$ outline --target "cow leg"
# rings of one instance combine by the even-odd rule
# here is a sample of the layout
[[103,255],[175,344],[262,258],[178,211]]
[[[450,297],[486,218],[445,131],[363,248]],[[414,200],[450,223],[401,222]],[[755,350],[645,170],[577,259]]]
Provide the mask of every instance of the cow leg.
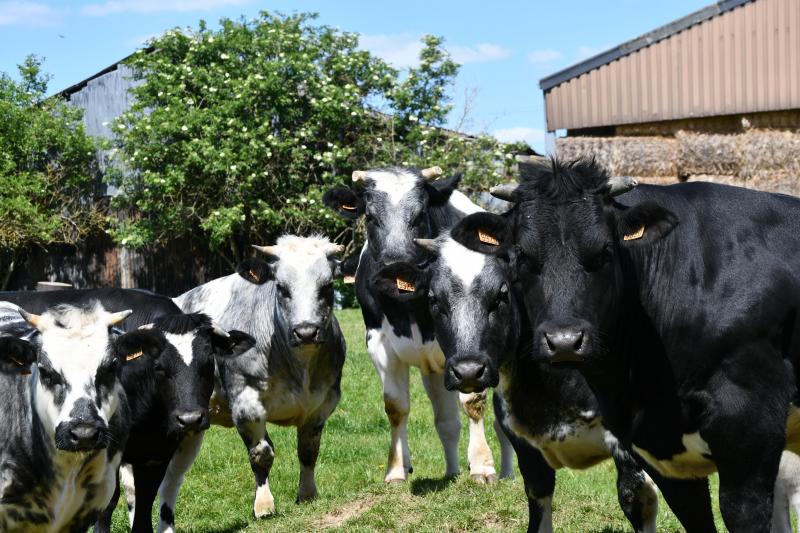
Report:
[[618,499],[623,512],[637,533],[656,533],[656,523],[658,508],[658,491],[653,481],[640,467],[632,455],[623,448],[612,438],[609,446],[617,469],[617,485]]
[[160,485],[167,469],[168,463],[164,462],[153,465],[133,465],[133,475],[136,488],[136,501],[135,512],[133,522],[131,529],[132,533],[153,533],[152,516],[152,508]]
[[491,450],[486,439],[484,422],[486,409],[487,390],[480,393],[464,394],[459,392],[459,400],[468,417],[469,431],[468,459],[471,479],[480,483],[493,483],[498,481]]
[[122,463],[119,470],[119,478],[125,494],[127,511],[128,511],[128,520],[129,526],[133,527],[136,503],[136,489],[134,479],[133,467],[130,464]]
[[707,533],[716,531],[711,502],[708,478],[694,479],[677,479],[663,477],[653,468],[643,460],[637,458],[639,464],[655,483],[670,508],[687,533]]
[[502,401],[498,392],[496,390],[493,394],[493,407],[495,416],[493,426],[500,445],[501,463],[500,479],[514,479],[515,475],[514,466],[514,450],[512,444],[503,428],[499,418],[502,414]]
[[253,510],[254,517],[258,519],[274,514],[275,510],[274,498],[269,487],[268,477],[274,460],[274,447],[266,431],[266,419],[243,422],[236,420],[236,426],[249,452],[250,465],[256,479],[256,489]]
[[199,453],[205,432],[199,432],[183,438],[171,459],[164,478],[159,489],[160,501],[158,533],[174,533],[174,515],[177,498],[185,476]]
[[298,492],[296,503],[301,503],[313,500],[317,495],[317,488],[315,482],[315,467],[319,452],[321,436],[324,426],[324,420],[315,420],[311,423],[307,423],[297,428],[297,452],[301,468]]
[[405,481],[408,473],[412,471],[410,456],[408,445],[407,428],[408,416],[410,408],[409,387],[409,367],[398,358],[386,341],[380,330],[369,330],[366,335],[368,351],[381,380],[383,388],[384,406],[390,424],[391,436],[385,479],[386,484]]
[[[435,426],[444,450],[446,462],[446,471],[445,476],[454,476],[459,474],[460,470],[458,462],[458,445],[461,424],[458,401],[455,392],[447,391],[444,385],[444,374],[422,374],[423,384],[432,406]],[[482,441],[485,443],[485,436]]]
[[109,503],[105,510],[101,513],[96,522],[93,529],[94,533],[110,533],[111,531],[112,516],[120,496],[119,476],[119,472],[118,470],[117,475],[115,490]]

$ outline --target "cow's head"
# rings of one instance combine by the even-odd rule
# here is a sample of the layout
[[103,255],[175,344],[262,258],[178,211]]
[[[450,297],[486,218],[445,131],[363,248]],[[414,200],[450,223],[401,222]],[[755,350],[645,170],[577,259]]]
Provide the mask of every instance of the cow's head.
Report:
[[537,162],[519,165],[523,181],[519,186],[494,191],[499,196],[515,203],[506,217],[494,216],[498,225],[505,224],[517,252],[516,269],[534,334],[533,355],[548,359],[553,363],[574,364],[588,362],[605,354],[605,343],[619,323],[624,289],[623,266],[624,255],[656,244],[678,224],[675,215],[650,201],[626,208],[612,198],[635,187],[636,182],[629,178],[612,178],[592,161],[580,160],[567,163],[545,158]]
[[445,385],[448,390],[458,390],[465,393],[478,392],[498,384],[500,361],[512,351],[520,329],[519,316],[511,291],[512,284],[509,254],[496,245],[498,254],[488,255],[475,251],[463,244],[480,230],[486,239],[488,214],[479,213],[453,227],[450,233],[433,240],[419,238],[415,243],[431,254],[432,260],[422,268],[407,264],[389,276],[386,287],[396,290],[392,285],[396,277],[407,281],[417,294],[426,296],[436,332],[436,336],[445,356]]
[[262,283],[269,280],[274,283],[276,295],[276,303],[287,328],[290,342],[293,346],[320,344],[325,342],[333,314],[334,293],[333,280],[339,273],[339,255],[343,250],[342,246],[331,242],[325,237],[303,237],[287,235],[279,238],[276,244],[271,246],[254,246],[267,258],[260,268],[259,278]]
[[368,252],[379,269],[400,262],[418,264],[425,258],[425,251],[414,245],[413,238],[433,238],[433,227],[442,223],[431,208],[446,204],[459,183],[461,175],[434,181],[442,172],[438,167],[422,170],[393,167],[353,172],[354,188],[338,187],[328,191],[323,198],[324,203],[343,217],[354,220],[364,215],[366,224]]
[[[126,386],[135,388],[144,400],[132,404],[132,409],[149,409],[151,402],[160,402],[168,416],[162,421],[168,434],[179,435],[205,430],[209,427],[209,401],[214,387],[214,357],[235,357],[251,348],[256,343],[252,337],[239,331],[225,332],[205,314],[195,313],[167,315],[157,318],[154,322],[128,334],[116,343],[129,360],[125,370]],[[139,357],[146,352],[150,357]]]
[[24,339],[8,335],[4,335],[0,337],[0,373],[10,375],[27,375],[31,374],[31,366],[37,361],[37,347],[29,341]]
[[58,306],[51,308],[41,315],[35,315],[19,310],[22,317],[38,332],[36,342],[41,348],[32,374],[34,407],[46,433],[54,440],[56,448],[66,451],[81,452],[105,448],[111,443],[110,421],[117,413],[124,396],[119,379],[121,368],[125,361],[124,356],[116,350],[115,343],[117,336],[113,328],[128,316],[132,311],[109,313],[99,303],[93,302],[86,307]]

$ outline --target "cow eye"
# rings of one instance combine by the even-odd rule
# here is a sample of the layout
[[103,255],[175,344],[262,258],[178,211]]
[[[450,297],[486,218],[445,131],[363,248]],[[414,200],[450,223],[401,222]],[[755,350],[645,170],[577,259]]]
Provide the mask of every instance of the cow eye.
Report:
[[332,283],[328,283],[320,289],[320,299],[324,300],[328,300],[333,298],[334,288]]
[[497,295],[492,303],[490,307],[490,312],[492,312],[499,308],[501,305],[507,303],[509,291],[507,283],[503,283],[500,288]]
[[51,389],[64,384],[64,381],[61,374],[50,368],[49,367],[39,366],[40,379],[45,386],[46,387]]
[[367,224],[373,224],[380,227],[380,223],[378,219],[372,214],[368,212],[365,215],[365,220]]
[[291,294],[289,289],[283,284],[277,284],[277,289],[281,297],[285,299],[289,299],[291,298]]

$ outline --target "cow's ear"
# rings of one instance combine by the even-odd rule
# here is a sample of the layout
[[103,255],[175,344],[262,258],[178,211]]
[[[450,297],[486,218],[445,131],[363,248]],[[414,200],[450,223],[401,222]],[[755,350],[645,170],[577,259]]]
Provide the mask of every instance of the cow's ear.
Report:
[[347,187],[337,187],[327,191],[323,196],[322,201],[328,207],[344,218],[354,220],[364,213],[364,201],[351,189]]
[[510,225],[504,217],[492,213],[480,212],[468,215],[459,221],[451,230],[451,237],[467,248],[480,253],[492,255],[506,254],[512,243],[512,234]]
[[461,173],[449,177],[426,183],[424,188],[427,190],[429,198],[429,205],[434,206],[440,206],[445,204],[449,201],[450,197],[454,190],[456,190],[463,176]]
[[243,260],[237,267],[237,272],[242,278],[251,283],[258,285],[265,283],[273,278],[273,271],[270,265],[265,261],[254,258]]
[[227,336],[225,336],[212,332],[211,337],[216,357],[231,358],[236,357],[248,351],[256,344],[256,340],[248,334],[238,330],[232,330],[227,332]]
[[355,283],[355,278],[360,259],[360,251],[351,255],[337,263],[334,273],[334,277],[341,278],[345,284]]
[[630,248],[648,245],[669,234],[678,223],[677,215],[653,202],[648,201],[628,208],[620,212],[617,219],[617,227],[621,246]]
[[9,374],[18,374],[27,375],[31,373],[31,367],[38,359],[38,348],[30,342],[16,337],[0,337],[0,373]]
[[409,263],[398,262],[385,267],[373,276],[372,285],[377,291],[398,301],[408,301],[423,297],[427,294],[430,274],[428,269],[421,269]]
[[162,331],[152,328],[134,330],[118,337],[114,343],[115,350],[118,356],[123,363],[130,363],[145,357],[151,360],[155,360],[159,358],[167,346],[167,341]]

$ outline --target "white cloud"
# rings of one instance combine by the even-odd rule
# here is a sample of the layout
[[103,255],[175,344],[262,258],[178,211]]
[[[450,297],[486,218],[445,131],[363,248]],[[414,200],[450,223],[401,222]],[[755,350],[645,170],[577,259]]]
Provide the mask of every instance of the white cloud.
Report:
[[539,145],[544,142],[545,134],[543,129],[524,127],[511,127],[513,128],[499,129],[494,131],[493,136],[501,142],[507,143],[519,141],[525,141],[530,145]]
[[583,45],[578,47],[577,51],[578,59],[581,60],[594,56],[609,49],[609,46],[591,46]]
[[453,60],[461,64],[476,63],[485,62],[508,58],[511,54],[510,51],[498,45],[489,43],[481,43],[474,46],[451,46],[447,48],[451,54]]
[[360,35],[359,41],[360,46],[395,66],[400,68],[415,66],[419,63],[419,54],[423,47],[420,37],[407,34],[394,34],[392,35]]
[[[418,66],[419,61],[419,55],[423,47],[420,36],[408,34],[385,34],[381,35],[360,35],[359,40],[360,46],[395,66],[399,68]],[[453,60],[462,64],[492,61],[506,58],[510,56],[511,52],[501,46],[490,43],[482,43],[471,46],[446,46]]]
[[250,0],[110,0],[102,3],[90,4],[83,7],[81,11],[84,15],[95,16],[102,16],[119,13],[134,13],[143,14],[159,12],[186,12],[208,10],[224,7],[242,5],[250,2]]
[[5,1],[0,3],[0,26],[7,25],[40,26],[51,26],[60,24],[64,15],[64,11],[41,3],[21,1]]

